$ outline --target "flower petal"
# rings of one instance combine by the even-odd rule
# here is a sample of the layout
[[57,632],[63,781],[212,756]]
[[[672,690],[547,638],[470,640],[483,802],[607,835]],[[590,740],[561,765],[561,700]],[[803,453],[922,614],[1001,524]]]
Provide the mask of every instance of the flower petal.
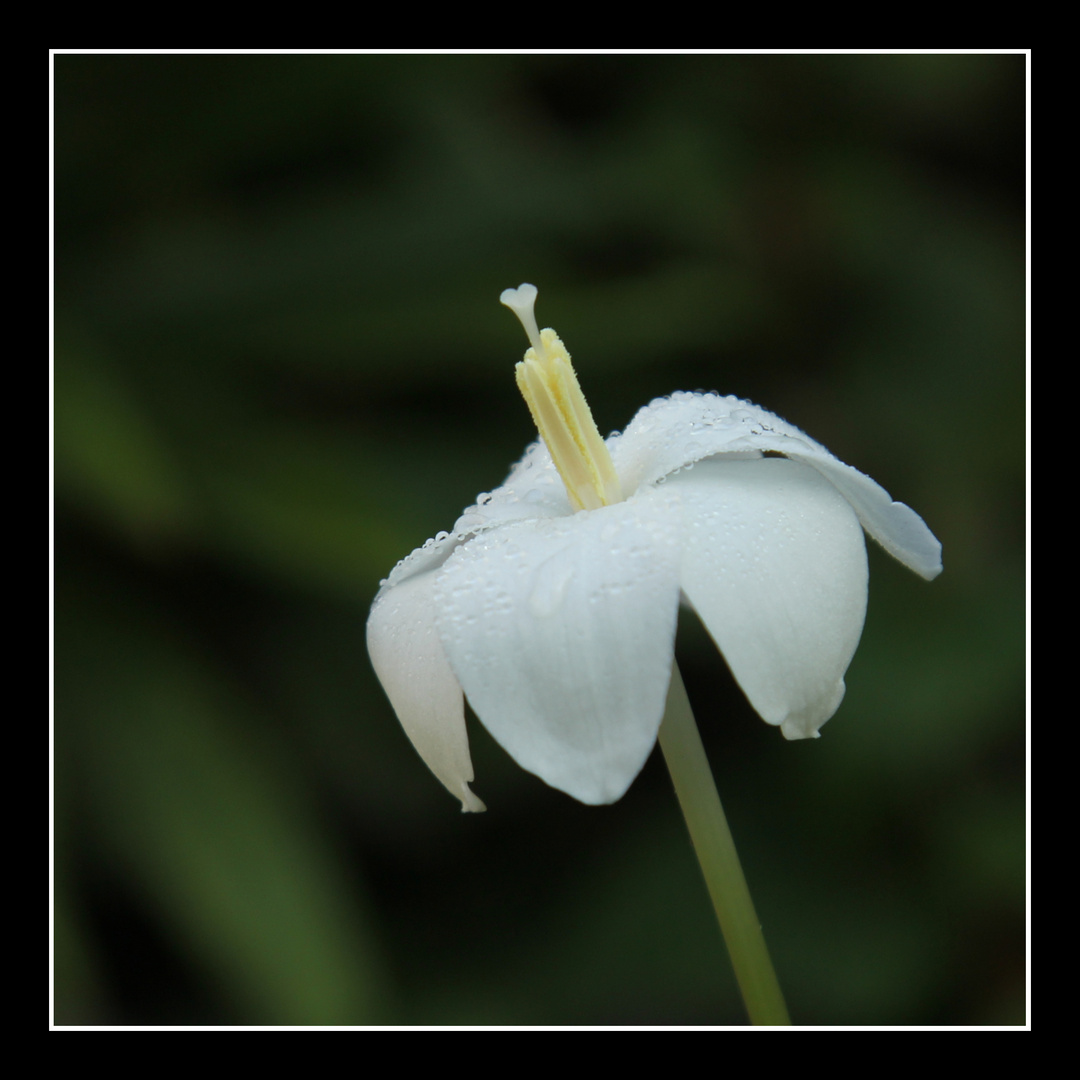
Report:
[[685,466],[717,454],[742,455],[773,451],[814,467],[837,487],[853,506],[867,532],[898,560],[929,581],[942,572],[941,545],[922,519],[905,504],[893,501],[887,491],[866,475],[843,462],[795,426],[751,402],[712,394],[678,392],[667,398],[656,399],[638,413],[622,435],[609,440],[609,448],[626,491],[635,489],[639,484],[651,484]]
[[677,392],[668,397],[656,399],[639,411],[622,434],[609,439],[609,448],[625,490],[633,490],[642,485],[650,485],[685,466],[718,454],[739,454],[746,457],[760,457],[760,451],[769,449],[784,452],[819,452],[830,457],[828,451],[798,429],[763,408],[732,396],[722,397],[716,394]]
[[853,507],[864,528],[887,552],[926,580],[932,580],[942,572],[942,546],[921,517],[904,503],[892,500],[888,492],[871,478],[826,452],[822,453],[788,453],[792,461],[800,461],[815,468],[839,490]]
[[396,588],[403,582],[411,578],[429,573],[444,563],[456,545],[463,541],[464,537],[456,533],[440,532],[437,536],[429,539],[420,547],[415,549],[408,555],[399,560],[386,579],[380,583],[380,590],[373,603],[373,608],[389,590]]
[[863,532],[855,512],[841,493],[810,466],[782,459],[728,460],[719,456],[669,478],[665,488],[682,499],[685,528],[682,586],[754,708],[768,723],[780,725],[786,738],[812,738],[838,707],[844,693],[844,674],[859,641],[865,616],[868,572]]
[[679,589],[679,519],[672,498],[662,490],[645,492],[643,497],[563,518],[513,523],[479,535],[457,549],[440,572],[436,591],[439,633],[447,655],[475,712],[497,741],[526,769],[581,801],[594,804],[617,801],[640,770],[655,743],[671,671]]
[[574,512],[570,505],[566,489],[546,446],[538,441],[528,447],[523,457],[511,470],[503,484],[490,492],[478,496],[477,503],[464,511],[454,526],[454,532],[459,535],[478,532],[514,521],[529,520],[542,517],[566,517]]
[[373,667],[408,737],[434,774],[462,803],[462,811],[483,811],[484,803],[467,787],[474,777],[465,725],[463,694],[447,660],[435,626],[434,597],[435,572],[428,572],[405,578],[397,584],[382,589],[375,600],[367,624],[367,645]]

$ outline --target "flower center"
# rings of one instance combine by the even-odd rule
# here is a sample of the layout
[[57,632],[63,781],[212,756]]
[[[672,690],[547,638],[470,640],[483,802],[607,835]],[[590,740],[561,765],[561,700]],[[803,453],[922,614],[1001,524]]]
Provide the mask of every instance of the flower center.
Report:
[[566,487],[572,507],[576,510],[592,509],[622,501],[623,497],[618,477],[606,446],[600,435],[579,385],[566,348],[552,329],[538,330],[533,309],[537,292],[534,285],[523,284],[517,289],[507,289],[500,296],[501,303],[513,310],[521,322],[532,346],[516,366],[516,380],[538,430]]

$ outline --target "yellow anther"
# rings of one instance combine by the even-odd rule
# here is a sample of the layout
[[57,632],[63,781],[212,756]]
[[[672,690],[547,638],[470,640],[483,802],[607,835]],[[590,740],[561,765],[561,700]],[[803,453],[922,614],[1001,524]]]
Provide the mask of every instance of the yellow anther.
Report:
[[600,435],[579,385],[565,346],[552,329],[537,330],[533,307],[537,293],[535,286],[524,284],[517,289],[507,289],[501,294],[500,301],[513,310],[521,322],[532,345],[516,368],[517,384],[564,483],[573,509],[596,509],[622,500],[621,487],[606,445]]

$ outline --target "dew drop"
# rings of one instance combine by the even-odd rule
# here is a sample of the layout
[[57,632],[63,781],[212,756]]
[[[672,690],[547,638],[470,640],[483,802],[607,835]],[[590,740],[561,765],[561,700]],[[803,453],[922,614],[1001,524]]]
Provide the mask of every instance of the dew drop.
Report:
[[557,557],[548,560],[537,569],[532,590],[528,601],[531,612],[536,616],[542,618],[550,617],[557,613],[563,605],[567,591],[574,574],[573,566]]

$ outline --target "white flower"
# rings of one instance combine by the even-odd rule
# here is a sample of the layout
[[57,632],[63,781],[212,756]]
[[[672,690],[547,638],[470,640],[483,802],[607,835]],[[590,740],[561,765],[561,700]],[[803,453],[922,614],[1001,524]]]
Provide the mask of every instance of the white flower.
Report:
[[[578,428],[577,384],[561,343],[550,329],[538,336],[531,314],[533,288],[505,292],[503,301],[517,308],[533,342],[517,377],[548,444],[549,405],[570,416],[569,452],[595,438],[576,458],[593,476],[574,479],[574,464],[556,467],[545,441],[532,444],[501,487],[480,497],[453,525],[400,562],[383,583],[368,618],[368,648],[376,672],[409,738],[437,777],[471,811],[485,808],[468,787],[473,778],[464,719],[463,694],[494,738],[526,769],[585,803],[610,803],[622,797],[656,742],[672,667],[677,607],[681,598],[696,610],[755,710],[789,739],[813,737],[838,708],[844,693],[844,675],[861,635],[867,599],[867,567],[863,529],[910,569],[930,581],[941,571],[941,545],[915,512],[786,421],[744,400],[704,393],[676,393],[643,407],[624,431],[605,440],[611,468],[598,437]],[[547,364],[564,361],[549,399],[529,381]]]

